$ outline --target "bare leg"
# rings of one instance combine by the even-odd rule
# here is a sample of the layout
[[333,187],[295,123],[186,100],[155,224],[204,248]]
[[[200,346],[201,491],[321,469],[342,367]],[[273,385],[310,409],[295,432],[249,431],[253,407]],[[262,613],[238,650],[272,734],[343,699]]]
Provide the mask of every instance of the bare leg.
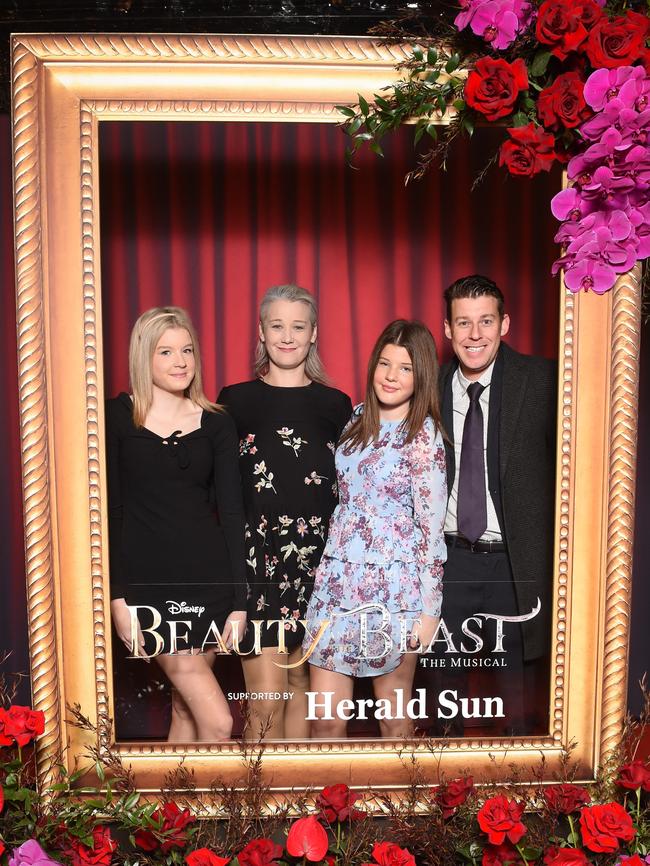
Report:
[[[395,690],[402,690],[404,697],[404,707],[410,699],[416,665],[419,657],[416,653],[403,655],[400,665],[394,670],[389,673],[375,677],[373,681],[373,688],[376,700],[383,699],[389,699],[394,714],[395,710],[396,698]],[[394,739],[413,736],[413,721],[408,718],[387,720],[379,720],[380,733],[382,737]]]
[[197,728],[190,710],[181,695],[175,687],[172,687],[171,694],[171,721],[167,741],[173,743],[190,743],[198,740],[198,735]]
[[[288,673],[286,668],[278,667],[275,662],[285,666],[289,660],[288,654],[279,654],[276,647],[263,647],[261,653],[242,658],[247,693],[258,695],[255,699],[250,699],[248,704],[249,712],[249,724],[244,733],[244,738],[253,741],[285,738],[285,720],[286,702],[281,695],[288,690]],[[280,692],[281,698],[264,697]]]
[[[285,737],[292,740],[305,739],[309,738],[310,734],[311,723],[307,720],[307,700],[306,693],[310,687],[310,674],[308,662],[304,662],[301,666],[287,670],[287,690],[294,695],[286,704],[285,713]],[[298,646],[288,655],[288,663],[294,663],[299,661],[303,654],[302,647]]]
[[191,713],[196,729],[197,741],[218,742],[229,739],[232,729],[232,718],[228,704],[212,670],[212,659],[202,654],[179,654],[175,655],[160,655],[155,658]]
[[[342,700],[352,698],[354,681],[352,677],[341,673],[329,671],[310,664],[311,691],[317,692],[317,701],[320,705],[323,701],[323,692],[332,692],[332,711],[333,719],[318,718],[312,722],[312,738],[323,739],[343,738],[346,736],[347,722],[339,718],[335,711],[338,702]],[[323,709],[316,709],[316,715],[322,715]]]

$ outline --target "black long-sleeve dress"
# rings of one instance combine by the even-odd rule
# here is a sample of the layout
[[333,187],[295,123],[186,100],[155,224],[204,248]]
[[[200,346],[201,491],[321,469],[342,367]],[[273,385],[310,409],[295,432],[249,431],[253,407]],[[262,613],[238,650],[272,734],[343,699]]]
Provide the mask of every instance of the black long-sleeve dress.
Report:
[[[189,641],[178,640],[178,649],[201,646],[213,620],[220,632],[230,611],[245,610],[244,519],[238,463],[237,436],[234,423],[226,412],[202,412],[200,428],[183,436],[177,431],[164,438],[145,428],[138,429],[133,425],[131,397],[124,393],[106,402],[106,422],[111,590],[112,598],[125,597],[128,604],[153,607],[163,620],[156,630],[164,642],[163,652],[170,652],[169,620],[190,621],[190,628],[179,623],[177,631],[180,636],[189,631]],[[143,629],[152,627],[155,613],[142,609],[137,612]],[[146,651],[154,650],[153,636],[145,632]],[[212,635],[206,648],[216,645]]]
[[353,410],[349,397],[341,391],[315,382],[303,387],[275,387],[259,379],[223,388],[218,403],[225,405],[235,421],[239,438],[240,467],[247,523],[245,548],[248,583],[248,611],[249,625],[244,646],[249,649],[254,638],[253,620],[264,620],[260,635],[262,647],[278,646],[278,625],[266,626],[267,621],[279,620],[283,626],[285,647],[292,648],[301,643],[305,630],[299,622],[304,616],[313,585],[314,573],[325,545],[329,520],[337,501],[336,475],[334,463],[335,445]]

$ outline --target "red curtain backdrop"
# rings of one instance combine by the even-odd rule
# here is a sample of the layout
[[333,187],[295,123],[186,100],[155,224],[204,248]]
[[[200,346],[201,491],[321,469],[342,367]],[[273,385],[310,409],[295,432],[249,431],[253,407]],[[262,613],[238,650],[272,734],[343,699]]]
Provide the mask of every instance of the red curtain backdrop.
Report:
[[[420,318],[428,324],[445,356],[443,289],[458,276],[479,271],[493,277],[504,289],[512,319],[510,343],[521,351],[552,356],[557,354],[559,286],[549,275],[555,252],[549,200],[560,187],[559,173],[529,181],[509,181],[497,170],[472,194],[472,182],[498,145],[499,135],[487,130],[456,150],[446,173],[435,171],[405,189],[404,175],[416,164],[410,129],[388,141],[384,160],[366,152],[355,161],[356,170],[345,164],[345,137],[335,124],[292,123],[102,123],[100,133],[100,181],[105,384],[106,395],[128,389],[127,349],[130,329],[138,314],[154,305],[173,304],[188,308],[200,334],[207,394],[214,397],[222,385],[251,378],[259,299],[269,286],[293,281],[313,291],[319,300],[319,346],[329,374],[356,401],[362,398],[367,358],[378,333],[395,317]],[[153,672],[124,659],[120,646],[115,659],[120,686],[115,704],[119,737],[164,736],[168,701],[166,689]],[[245,691],[237,660],[219,660],[219,679],[226,691]]]
[[457,277],[474,272],[486,273],[503,286],[512,320],[509,342],[520,351],[551,356],[557,353],[559,282],[549,276],[555,250],[549,200],[561,186],[558,172],[529,181],[508,180],[496,169],[472,194],[471,183],[497,147],[499,131],[480,131],[473,142],[457,147],[446,172],[435,171],[405,188],[404,175],[416,164],[410,129],[388,141],[384,160],[366,152],[355,160],[355,170],[345,162],[345,135],[333,124],[305,123],[101,123],[100,148],[102,267],[106,394],[128,388],[127,351],[129,329],[140,312],[152,306],[171,303],[188,308],[200,333],[208,395],[216,395],[222,384],[250,379],[259,299],[269,286],[293,281],[315,292],[320,304],[319,344],[330,376],[356,400],[361,399],[367,360],[373,342],[386,324],[395,317],[420,318],[428,324],[445,355],[443,289]]

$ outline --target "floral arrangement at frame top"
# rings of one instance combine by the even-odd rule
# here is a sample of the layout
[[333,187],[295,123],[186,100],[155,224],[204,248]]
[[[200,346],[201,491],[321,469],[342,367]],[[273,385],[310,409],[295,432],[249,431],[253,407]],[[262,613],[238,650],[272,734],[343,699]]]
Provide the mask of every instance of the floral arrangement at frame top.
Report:
[[[81,787],[87,768],[68,773],[62,761],[56,768],[57,781],[45,797],[35,790],[33,741],[44,732],[44,713],[13,705],[0,709],[0,862],[6,866],[230,866],[451,866],[648,866],[650,862],[650,761],[634,758],[620,766],[613,755],[611,767],[588,789],[574,782],[575,768],[567,755],[556,783],[542,784],[541,777],[522,783],[476,785],[469,773],[433,786],[414,763],[411,784],[402,802],[352,791],[343,783],[331,785],[292,806],[278,807],[271,817],[261,817],[261,807],[271,792],[261,779],[261,751],[245,753],[245,785],[238,789],[218,785],[190,805],[186,796],[196,792],[191,773],[182,763],[167,778],[161,789],[161,802],[141,802],[129,768],[123,767],[118,752],[90,750],[99,786]],[[644,722],[650,719],[650,698],[639,723],[629,722],[623,734],[620,754],[634,754]],[[377,821],[363,808],[366,797],[383,806],[385,818]],[[94,731],[90,722],[75,708],[72,723]]]
[[[415,121],[415,142],[429,135],[432,144],[408,178],[420,176],[437,158],[444,162],[447,150],[458,134],[472,135],[477,122],[506,126],[497,161],[513,176],[530,177],[558,162],[566,163],[571,186],[554,196],[550,209],[561,224],[554,240],[564,249],[552,268],[554,275],[563,267],[566,287],[571,291],[592,290],[601,294],[612,288],[619,275],[650,255],[650,153],[647,140],[650,127],[650,52],[647,47],[650,28],[646,4],[616,0],[462,0],[452,26],[441,18],[426,39],[408,33],[408,25],[392,22],[376,31],[391,38],[416,38],[420,45],[402,67],[402,79],[369,102],[361,97],[356,107],[340,106],[353,152],[367,144],[381,156],[381,138],[407,121]],[[449,125],[441,129],[440,120],[451,117]]]

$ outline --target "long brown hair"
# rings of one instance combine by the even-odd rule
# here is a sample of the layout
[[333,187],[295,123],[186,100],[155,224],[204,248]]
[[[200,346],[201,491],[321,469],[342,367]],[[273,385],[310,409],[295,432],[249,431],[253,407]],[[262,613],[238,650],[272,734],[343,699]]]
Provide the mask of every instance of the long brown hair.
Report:
[[137,320],[132,330],[129,351],[129,365],[130,379],[133,396],[133,420],[136,428],[142,428],[153,400],[153,380],[152,363],[155,349],[163,333],[168,329],[184,329],[189,333],[193,347],[195,363],[195,373],[191,383],[185,390],[185,396],[198,406],[209,412],[221,411],[221,407],[209,401],[204,393],[202,384],[200,348],[196,331],[186,311],[182,307],[155,307],[142,314]]
[[414,390],[406,417],[402,423],[406,436],[406,443],[411,442],[423,427],[427,416],[431,417],[437,430],[442,430],[438,388],[438,377],[439,369],[435,341],[429,329],[422,322],[399,319],[390,323],[380,335],[373,349],[369,360],[363,413],[356,418],[340,440],[341,444],[347,441],[346,452],[366,447],[370,441],[378,441],[380,425],[380,414],[379,403],[373,385],[375,371],[384,348],[390,344],[402,347],[408,352],[413,366]]

